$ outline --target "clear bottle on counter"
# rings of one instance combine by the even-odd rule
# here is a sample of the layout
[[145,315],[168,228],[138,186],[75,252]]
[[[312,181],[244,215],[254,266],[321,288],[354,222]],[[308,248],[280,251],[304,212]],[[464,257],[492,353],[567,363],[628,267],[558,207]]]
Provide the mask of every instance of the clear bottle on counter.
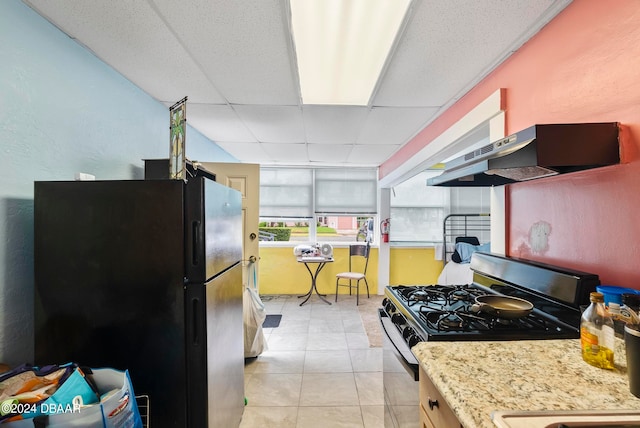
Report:
[[591,305],[582,313],[580,334],[581,342],[582,356],[585,361],[593,366],[608,369],[614,369],[614,327],[612,319],[604,304],[604,297],[602,293],[598,292],[591,292],[590,297]]
[[616,337],[623,338],[624,336],[624,326],[626,325],[626,321],[623,318],[621,311],[621,304],[614,302],[610,302],[608,308],[609,313],[612,319],[614,327],[614,333]]

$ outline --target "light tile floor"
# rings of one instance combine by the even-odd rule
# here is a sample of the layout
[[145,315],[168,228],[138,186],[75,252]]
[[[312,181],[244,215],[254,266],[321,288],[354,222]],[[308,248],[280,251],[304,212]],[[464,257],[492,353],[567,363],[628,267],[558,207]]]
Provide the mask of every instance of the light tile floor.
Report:
[[329,306],[314,295],[304,306],[299,306],[301,300],[294,296],[262,296],[268,314],[283,314],[279,327],[264,329],[268,349],[257,358],[248,360],[245,364],[245,395],[248,401],[240,428],[297,428],[342,427],[383,428],[384,422],[382,371],[382,348],[370,348],[354,297],[340,295],[336,304],[333,300],[334,296],[326,296],[333,303]]

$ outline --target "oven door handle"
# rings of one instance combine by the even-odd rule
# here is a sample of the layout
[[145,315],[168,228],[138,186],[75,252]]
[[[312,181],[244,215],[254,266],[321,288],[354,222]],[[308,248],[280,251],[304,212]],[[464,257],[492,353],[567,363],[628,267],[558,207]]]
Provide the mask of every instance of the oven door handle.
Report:
[[378,311],[378,316],[382,327],[383,333],[393,346],[392,351],[408,373],[413,376],[415,381],[419,381],[419,363],[409,347],[395,327],[393,323],[381,307]]

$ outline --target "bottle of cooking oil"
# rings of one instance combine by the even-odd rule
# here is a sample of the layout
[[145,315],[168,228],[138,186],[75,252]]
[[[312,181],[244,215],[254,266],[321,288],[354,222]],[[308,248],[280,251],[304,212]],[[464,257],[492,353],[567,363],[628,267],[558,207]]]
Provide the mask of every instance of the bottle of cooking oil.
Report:
[[612,319],[605,307],[603,294],[599,292],[591,292],[590,297],[591,305],[582,313],[580,335],[581,339],[582,357],[588,363],[594,366],[606,369],[614,369],[614,327]]

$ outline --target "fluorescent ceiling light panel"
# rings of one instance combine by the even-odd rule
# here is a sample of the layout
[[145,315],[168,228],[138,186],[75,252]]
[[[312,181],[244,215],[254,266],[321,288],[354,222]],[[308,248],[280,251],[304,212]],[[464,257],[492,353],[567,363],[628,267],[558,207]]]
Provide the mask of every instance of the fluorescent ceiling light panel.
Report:
[[411,0],[290,0],[293,37],[295,45],[303,104],[367,105],[397,34],[403,22]]

